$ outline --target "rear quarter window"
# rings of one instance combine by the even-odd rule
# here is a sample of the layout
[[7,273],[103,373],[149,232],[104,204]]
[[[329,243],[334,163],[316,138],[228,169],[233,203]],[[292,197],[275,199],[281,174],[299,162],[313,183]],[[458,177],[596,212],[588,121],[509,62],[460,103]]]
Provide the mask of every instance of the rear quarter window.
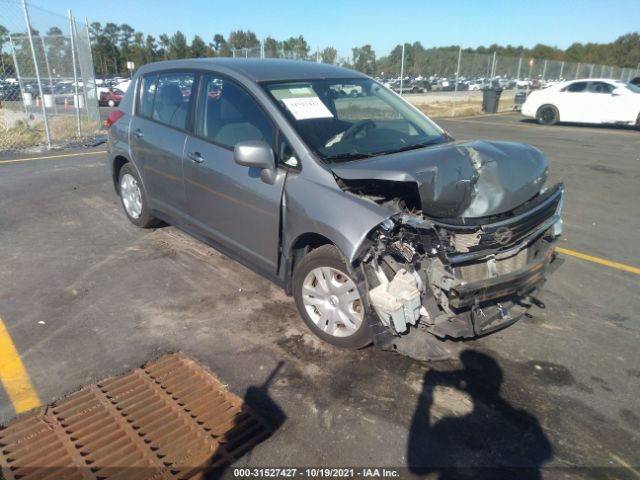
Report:
[[138,115],[146,117],[151,117],[153,110],[153,106],[154,98],[157,87],[157,75],[153,74],[142,76],[139,92],[138,104],[136,109]]

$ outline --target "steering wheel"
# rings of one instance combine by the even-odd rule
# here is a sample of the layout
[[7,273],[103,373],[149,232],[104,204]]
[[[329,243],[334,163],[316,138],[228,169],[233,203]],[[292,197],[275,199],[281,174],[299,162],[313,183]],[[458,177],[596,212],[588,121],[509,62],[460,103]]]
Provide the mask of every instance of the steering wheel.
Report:
[[366,119],[358,121],[349,127],[342,135],[341,141],[348,140],[354,138],[358,133],[367,131],[376,128],[375,122],[370,119]]

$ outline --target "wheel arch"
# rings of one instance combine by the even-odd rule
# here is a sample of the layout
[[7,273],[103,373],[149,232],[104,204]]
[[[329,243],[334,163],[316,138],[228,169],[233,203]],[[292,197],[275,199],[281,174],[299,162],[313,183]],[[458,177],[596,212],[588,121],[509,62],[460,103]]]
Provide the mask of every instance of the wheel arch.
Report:
[[112,178],[115,191],[119,196],[119,189],[118,187],[120,171],[124,165],[131,162],[127,158],[122,155],[117,155],[112,162]]
[[315,232],[306,232],[297,236],[286,253],[284,261],[285,275],[285,291],[287,295],[291,295],[292,291],[292,280],[294,268],[305,255],[323,245],[333,245],[344,255],[336,243],[326,236]]

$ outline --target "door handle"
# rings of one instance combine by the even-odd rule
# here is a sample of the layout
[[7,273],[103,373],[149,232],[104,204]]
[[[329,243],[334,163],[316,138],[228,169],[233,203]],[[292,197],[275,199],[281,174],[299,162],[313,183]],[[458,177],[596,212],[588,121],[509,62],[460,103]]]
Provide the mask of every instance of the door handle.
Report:
[[137,128],[134,132],[134,135],[139,138],[142,138],[144,135],[141,129]]
[[188,154],[187,152],[187,157],[195,163],[200,164],[204,162],[204,159],[199,152],[189,152]]

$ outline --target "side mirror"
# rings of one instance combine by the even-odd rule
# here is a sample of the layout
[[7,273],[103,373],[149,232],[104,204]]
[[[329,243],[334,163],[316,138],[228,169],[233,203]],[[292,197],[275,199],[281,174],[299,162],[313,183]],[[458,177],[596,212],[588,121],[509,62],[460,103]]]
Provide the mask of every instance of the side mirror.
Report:
[[614,96],[617,96],[622,95],[625,93],[626,93],[624,88],[622,87],[618,87],[614,89],[611,94]]
[[262,141],[243,141],[235,145],[234,150],[234,159],[237,164],[251,168],[260,169],[260,177],[263,182],[269,184],[274,184],[276,177],[275,156],[271,147],[266,143]]

